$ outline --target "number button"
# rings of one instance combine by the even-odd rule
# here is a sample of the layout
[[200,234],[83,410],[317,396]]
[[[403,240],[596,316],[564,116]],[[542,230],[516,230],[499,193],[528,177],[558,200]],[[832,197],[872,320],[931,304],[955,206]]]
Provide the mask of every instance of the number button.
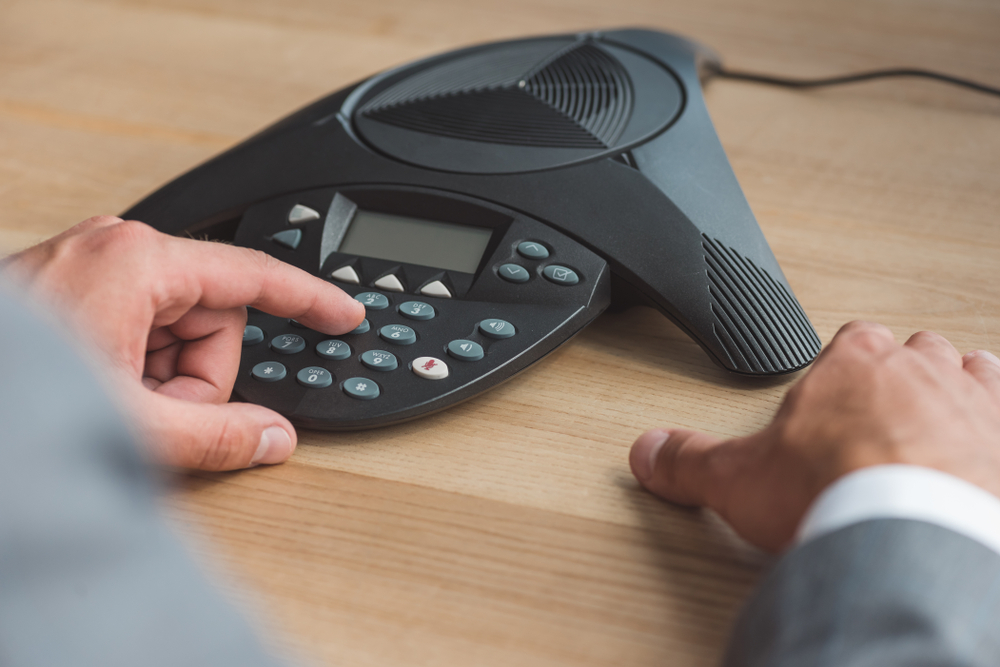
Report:
[[348,334],[363,334],[368,332],[371,327],[368,319],[366,317],[356,328]]
[[286,334],[273,338],[270,344],[271,349],[282,354],[295,354],[305,350],[305,341],[303,337],[295,334]]
[[361,361],[368,368],[379,371],[388,372],[394,370],[398,367],[398,362],[396,356],[386,351],[378,350],[371,350],[361,354]]
[[489,318],[480,322],[479,329],[482,334],[488,337],[496,339],[503,339],[511,337],[515,335],[516,331],[514,326],[505,320],[493,318]]
[[526,269],[520,265],[507,263],[501,266],[498,271],[500,277],[509,282],[516,283],[523,283],[529,281],[530,275]]
[[389,302],[387,297],[377,292],[365,292],[357,295],[355,299],[365,305],[366,308],[370,310],[383,310],[389,306]]
[[416,334],[414,330],[408,326],[392,324],[382,327],[379,331],[380,337],[389,342],[399,345],[408,345],[413,344],[416,340]]
[[371,400],[377,398],[380,394],[380,390],[377,384],[373,381],[367,378],[359,377],[353,377],[344,382],[343,389],[346,394],[354,398],[362,400]]
[[400,305],[398,309],[400,314],[410,319],[417,320],[429,320],[435,317],[436,313],[434,308],[429,304],[417,301],[409,301]]
[[320,342],[316,347],[316,351],[319,355],[332,360],[342,360],[348,358],[351,354],[350,346],[346,343],[339,340],[331,339]]
[[322,388],[329,387],[332,383],[332,374],[328,371],[324,369],[316,367],[308,367],[299,371],[296,378],[300,384],[309,388]]
[[246,325],[244,331],[242,345],[245,347],[258,344],[264,340],[264,333],[259,327],[251,325]]
[[283,364],[276,362],[261,362],[253,367],[251,374],[255,379],[264,382],[275,382],[283,379],[286,375],[286,369]]

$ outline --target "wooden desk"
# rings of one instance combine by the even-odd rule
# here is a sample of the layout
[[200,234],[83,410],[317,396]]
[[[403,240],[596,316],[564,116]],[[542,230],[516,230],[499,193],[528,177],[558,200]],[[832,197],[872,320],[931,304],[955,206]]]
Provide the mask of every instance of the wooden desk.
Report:
[[[725,435],[746,433],[765,425],[792,379],[758,384],[726,376],[671,324],[654,312],[639,309],[603,317],[561,351],[504,386],[455,409],[408,425],[349,435],[302,434],[299,450],[287,465],[236,474],[179,476],[166,502],[179,528],[253,615],[278,650],[316,657],[330,665],[712,665],[720,655],[731,620],[767,561],[706,514],[666,506],[637,489],[625,463],[629,444],[647,426],[673,424]],[[932,67],[1000,85],[1000,5],[990,1],[901,3],[713,0],[695,3],[631,0],[385,1],[378,3],[241,0],[6,0],[0,7],[0,244],[10,251],[52,234],[91,214],[117,212],[170,178],[311,99],[393,64],[481,40],[627,24],[673,29],[712,45],[735,67],[810,77],[893,64]],[[917,329],[934,328],[963,349],[1000,347],[1000,101],[929,82],[889,81],[806,93],[716,80],[708,86],[707,101],[735,170],[784,270],[824,341],[853,317],[883,321],[902,339]]]

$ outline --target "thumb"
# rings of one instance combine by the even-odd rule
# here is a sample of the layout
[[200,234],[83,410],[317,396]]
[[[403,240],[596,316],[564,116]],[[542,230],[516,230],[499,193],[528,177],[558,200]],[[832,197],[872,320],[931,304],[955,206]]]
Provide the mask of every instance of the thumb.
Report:
[[636,440],[631,449],[629,459],[633,474],[646,489],[671,502],[691,506],[717,506],[715,501],[728,482],[719,467],[713,464],[713,459],[725,447],[725,441],[703,433],[685,430],[658,430],[646,432]]
[[154,460],[165,465],[215,471],[240,469],[260,464],[276,464],[287,460],[295,449],[297,438],[294,428],[283,416],[263,407],[245,403],[212,404],[191,402],[147,391],[144,399],[138,407],[139,425],[151,447]]

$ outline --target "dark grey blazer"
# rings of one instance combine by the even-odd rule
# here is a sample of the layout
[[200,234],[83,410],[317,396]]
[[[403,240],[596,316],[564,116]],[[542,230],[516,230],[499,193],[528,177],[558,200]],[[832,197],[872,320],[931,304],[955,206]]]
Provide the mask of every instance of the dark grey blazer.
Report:
[[728,667],[1000,667],[1000,554],[962,535],[926,522],[887,519],[862,522],[820,537],[786,554],[762,583],[737,622],[724,663]]
[[125,426],[93,376],[70,347],[71,330],[59,337],[0,288],[0,523],[0,665],[7,667],[85,667],[274,666],[246,622],[209,586],[158,515],[148,469]]

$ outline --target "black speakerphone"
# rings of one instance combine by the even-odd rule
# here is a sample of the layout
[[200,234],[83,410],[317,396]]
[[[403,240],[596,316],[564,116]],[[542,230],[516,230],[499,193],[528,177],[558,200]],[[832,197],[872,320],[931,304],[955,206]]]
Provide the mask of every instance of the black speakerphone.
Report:
[[234,397],[271,407],[303,426],[325,429],[356,429],[391,424],[440,410],[497,385],[567,341],[610,305],[646,304],[657,308],[690,335],[718,365],[745,375],[775,375],[802,369],[817,356],[821,343],[793,294],[751,212],[716,135],[702,97],[699,76],[712,54],[679,36],[644,30],[622,30],[546,37],[489,44],[443,54],[390,70],[315,102],[155,192],[124,214],[169,233],[224,240],[261,250],[337,284],[367,306],[367,320],[353,333],[332,337],[251,309]]

